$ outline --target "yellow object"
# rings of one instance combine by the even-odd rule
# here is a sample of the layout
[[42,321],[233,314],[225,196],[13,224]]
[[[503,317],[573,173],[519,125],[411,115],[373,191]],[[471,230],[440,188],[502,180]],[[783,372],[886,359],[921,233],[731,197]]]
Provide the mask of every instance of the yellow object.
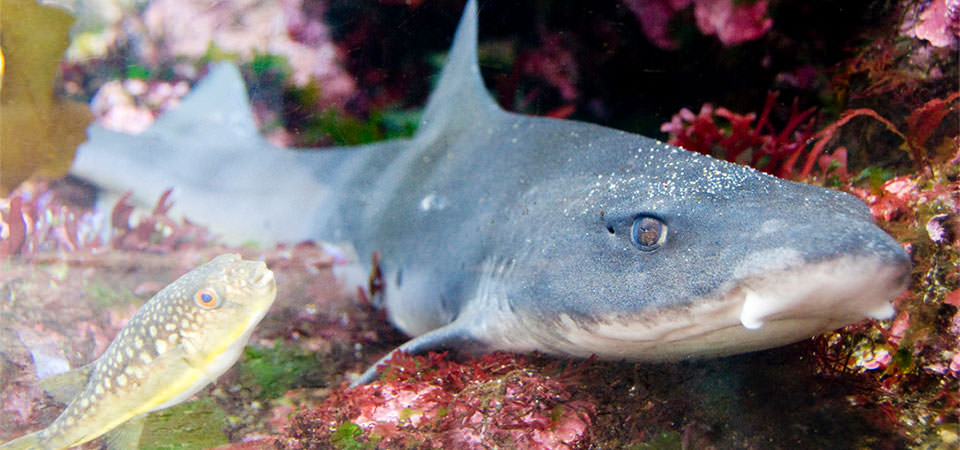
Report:
[[57,98],[53,92],[59,62],[69,43],[69,28],[75,19],[68,13],[55,7],[41,5],[32,0],[0,0],[0,45],[3,59],[0,65],[0,195],[4,195],[30,176],[36,174],[52,178],[62,176],[68,171],[76,148],[85,138],[85,130],[93,116],[85,105]]

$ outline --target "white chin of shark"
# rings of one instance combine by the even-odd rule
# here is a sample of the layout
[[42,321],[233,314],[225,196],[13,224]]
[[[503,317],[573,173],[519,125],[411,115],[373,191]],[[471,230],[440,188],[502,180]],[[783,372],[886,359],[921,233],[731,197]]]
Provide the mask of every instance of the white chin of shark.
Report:
[[781,271],[758,279],[754,278],[734,287],[721,299],[695,302],[689,308],[645,315],[634,319],[617,317],[585,327],[565,316],[560,319],[569,333],[565,332],[566,342],[554,344],[552,350],[586,356],[593,354],[609,359],[624,359],[642,361],[667,361],[699,356],[719,356],[776,347],[792,343],[869,318],[882,320],[892,318],[896,313],[890,301],[907,287],[900,267],[888,265],[871,258],[844,257],[839,259]]

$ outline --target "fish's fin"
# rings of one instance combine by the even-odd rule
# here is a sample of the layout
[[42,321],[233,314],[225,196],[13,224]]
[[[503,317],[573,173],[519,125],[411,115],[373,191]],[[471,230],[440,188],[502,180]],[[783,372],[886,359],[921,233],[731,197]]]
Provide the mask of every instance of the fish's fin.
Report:
[[364,372],[358,379],[351,383],[351,387],[367,384],[377,379],[382,367],[390,359],[401,352],[405,352],[413,355],[422,354],[429,351],[453,348],[460,348],[469,347],[465,343],[475,343],[475,338],[462,326],[455,321],[416,337],[408,341],[381,358]]
[[46,448],[44,441],[41,435],[42,430],[41,430],[20,437],[4,443],[0,444],[0,450],[33,450]]
[[139,448],[139,443],[145,422],[146,414],[142,414],[131,419],[105,434],[105,443],[107,449],[114,450],[135,449]]
[[477,58],[478,11],[476,0],[469,0],[466,5],[451,48],[437,84],[434,89],[425,108],[417,134],[420,139],[436,137],[442,130],[464,127],[473,127],[483,122],[482,118],[502,111],[487,91],[483,82]]
[[213,66],[207,75],[193,87],[188,95],[182,99],[178,106],[162,114],[144,134],[149,135],[155,134],[164,135],[172,133],[178,135],[215,136],[224,133],[239,137],[261,139],[251,109],[246,87],[238,68],[230,62],[222,62]]
[[56,401],[60,403],[67,404],[77,396],[85,387],[93,370],[95,363],[90,363],[81,367],[59,374],[45,378],[39,382],[39,387],[52,397]]

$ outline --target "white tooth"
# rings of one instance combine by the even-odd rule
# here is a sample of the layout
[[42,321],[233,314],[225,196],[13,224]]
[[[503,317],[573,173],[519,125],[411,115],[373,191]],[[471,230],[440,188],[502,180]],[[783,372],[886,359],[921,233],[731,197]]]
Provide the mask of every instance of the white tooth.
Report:
[[746,290],[745,300],[744,300],[740,316],[740,320],[743,326],[748,329],[755,330],[761,328],[764,324],[763,318],[769,313],[764,306],[765,301],[751,290]]
[[892,318],[896,312],[892,304],[886,302],[881,306],[873,310],[867,312],[868,317],[879,320],[886,320]]

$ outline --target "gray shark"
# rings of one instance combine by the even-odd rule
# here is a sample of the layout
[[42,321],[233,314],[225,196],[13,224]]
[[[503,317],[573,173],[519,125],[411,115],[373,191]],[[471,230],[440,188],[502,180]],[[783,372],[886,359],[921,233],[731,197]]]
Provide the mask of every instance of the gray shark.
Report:
[[[175,211],[232,239],[264,242],[315,239],[352,242],[360,255],[382,254],[383,304],[392,323],[414,338],[396,349],[416,353],[447,347],[472,351],[500,350],[643,361],[666,361],[746,352],[789,344],[867,318],[886,319],[895,313],[890,301],[907,286],[912,262],[899,243],[875,225],[866,206],[850,194],[775,178],[750,168],[693,153],[649,138],[586,123],[513,114],[500,109],[485,90],[477,64],[477,6],[469,0],[451,51],[414,137],[359,147],[293,151],[269,145],[256,131],[243,85],[235,67],[221,63],[181,104],[138,137],[91,127],[89,141],[80,148],[71,172],[117,194],[129,190],[146,206],[168,188],[174,188]],[[370,382],[378,373],[375,364],[357,382]]]

